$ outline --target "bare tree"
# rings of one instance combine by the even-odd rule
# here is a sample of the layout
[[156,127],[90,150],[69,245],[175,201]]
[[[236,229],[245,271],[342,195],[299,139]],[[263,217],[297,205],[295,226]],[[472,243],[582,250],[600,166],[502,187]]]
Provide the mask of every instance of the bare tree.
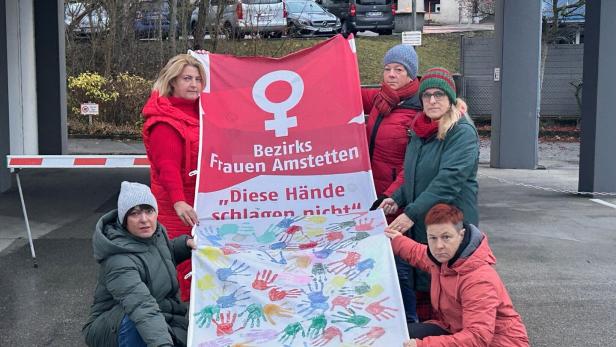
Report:
[[559,36],[559,30],[561,22],[569,17],[578,14],[581,8],[585,6],[586,2],[585,0],[573,0],[565,2],[557,0],[543,0],[548,10],[545,17],[550,22],[548,26],[548,35],[545,39],[549,42],[557,41]]
[[193,47],[195,49],[203,49],[204,45],[204,39],[206,27],[206,19],[208,11],[210,4],[210,0],[199,0],[199,4],[198,17],[196,24],[193,31],[194,42]]
[[468,16],[472,18],[476,18],[494,15],[495,11],[495,0],[457,0],[460,6]]

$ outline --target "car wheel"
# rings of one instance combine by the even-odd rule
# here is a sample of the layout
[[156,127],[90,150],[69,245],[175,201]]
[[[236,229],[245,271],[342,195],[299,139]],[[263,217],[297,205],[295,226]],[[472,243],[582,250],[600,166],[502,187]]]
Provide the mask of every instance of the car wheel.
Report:
[[392,29],[384,29],[379,31],[379,35],[392,35]]

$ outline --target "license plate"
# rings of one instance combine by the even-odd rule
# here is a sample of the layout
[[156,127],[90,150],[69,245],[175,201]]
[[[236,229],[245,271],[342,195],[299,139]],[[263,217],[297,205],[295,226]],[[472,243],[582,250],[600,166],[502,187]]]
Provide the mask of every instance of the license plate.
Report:
[[367,11],[366,16],[371,17],[373,17],[382,16],[382,12],[380,11],[371,11],[373,12],[368,12]]
[[333,28],[320,28],[319,31],[326,32],[332,32],[333,30]]

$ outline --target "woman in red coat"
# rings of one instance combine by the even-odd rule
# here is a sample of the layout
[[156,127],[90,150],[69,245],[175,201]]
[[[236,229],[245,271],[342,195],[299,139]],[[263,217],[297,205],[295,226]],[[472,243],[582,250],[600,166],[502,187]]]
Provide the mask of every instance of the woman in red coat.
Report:
[[392,239],[392,245],[395,253],[413,265],[431,274],[431,300],[435,313],[435,320],[409,324],[410,341],[405,343],[405,347],[425,346],[438,347],[472,346],[509,347],[528,347],[529,342],[526,330],[520,316],[514,308],[508,293],[494,266],[496,260],[488,244],[487,236],[479,231],[473,224],[463,225],[463,214],[457,207],[445,204],[437,204],[428,211],[425,220],[428,238],[428,247],[409,238],[402,237],[400,232],[389,227],[385,231],[386,235]]
[[[199,96],[204,87],[205,71],[197,59],[186,54],[181,54],[172,58],[160,72],[151,94],[142,111],[145,121],[143,128],[143,138],[151,168],[151,188],[159,207],[159,221],[166,227],[170,239],[186,234],[190,235],[191,229],[199,220],[193,206],[195,196],[197,163],[199,150]],[[191,270],[191,261],[187,260],[177,265],[177,271],[182,301],[188,301],[190,296],[190,280],[188,275]]]
[[[368,114],[366,126],[372,173],[378,200],[374,202],[372,209],[376,209],[384,199],[392,195],[402,184],[404,179],[403,166],[406,148],[409,140],[408,133],[412,123],[422,108],[418,95],[419,83],[416,77],[418,69],[418,57],[412,46],[400,44],[388,50],[383,59],[383,81],[379,89],[362,89],[362,97],[364,112]],[[396,257],[396,265],[406,314],[407,322],[413,322],[418,320],[416,309],[416,298],[414,287],[413,271],[407,263]],[[423,307],[426,313],[421,318],[429,317],[430,307]],[[396,219],[394,215],[389,217],[389,221]]]

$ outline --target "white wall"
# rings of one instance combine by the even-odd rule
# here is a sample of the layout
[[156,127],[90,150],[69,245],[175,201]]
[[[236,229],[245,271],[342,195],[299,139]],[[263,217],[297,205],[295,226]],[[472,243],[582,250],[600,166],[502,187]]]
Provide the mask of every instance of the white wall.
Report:
[[[455,0],[440,0],[441,13],[429,13],[426,7],[425,19],[426,21],[430,20],[437,23],[442,24],[455,24],[459,23],[459,3]],[[462,18],[462,22],[465,23],[468,21],[468,18]]]
[[6,1],[7,39],[7,58],[9,106],[10,145],[12,154],[38,154],[38,134],[35,54],[34,35],[34,23],[33,0],[19,0],[17,1]]

